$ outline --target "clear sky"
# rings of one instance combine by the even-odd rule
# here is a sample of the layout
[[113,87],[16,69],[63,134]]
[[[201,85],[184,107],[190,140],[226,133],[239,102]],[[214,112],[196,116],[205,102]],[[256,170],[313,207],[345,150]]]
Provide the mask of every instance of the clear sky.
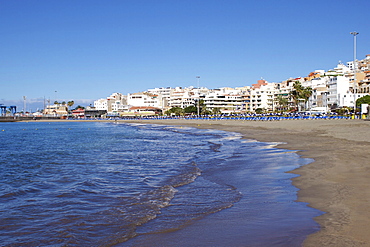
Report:
[[304,76],[317,69],[330,69],[335,67],[339,60],[345,62],[353,60],[353,36],[349,33],[357,30],[357,59],[363,59],[370,51],[370,21],[369,16],[370,0],[315,0],[311,1],[283,0],[97,0],[0,0],[0,103],[7,105],[14,104],[23,109],[23,96],[27,96],[28,108],[41,108],[44,97],[53,101],[73,101],[87,104],[116,92],[125,94],[137,92],[156,87],[197,86],[196,76],[200,76],[200,85],[209,88],[248,86],[262,78],[270,82],[279,82],[292,77]]

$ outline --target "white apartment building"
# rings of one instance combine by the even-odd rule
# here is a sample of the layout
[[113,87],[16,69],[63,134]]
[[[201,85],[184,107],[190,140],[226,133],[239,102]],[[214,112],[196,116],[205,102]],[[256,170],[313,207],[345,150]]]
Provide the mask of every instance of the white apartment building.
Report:
[[[357,66],[357,68],[360,69],[360,73],[356,73],[356,83],[354,80],[353,65],[353,61],[347,63],[347,66],[340,62],[336,68],[325,73],[328,77],[327,88],[328,86],[328,106],[332,108],[343,107],[355,107],[355,100],[369,94],[364,92],[363,88],[359,87],[364,78],[366,78],[365,72],[368,64],[365,58],[357,63],[361,66]],[[356,93],[354,95],[354,88]]]
[[223,113],[229,113],[238,112],[242,111],[245,104],[244,96],[240,94],[241,95],[235,94],[225,94],[220,92],[214,91],[216,92],[211,92],[205,96],[204,100],[204,104],[205,104],[207,109],[212,111],[214,108],[218,109]]
[[106,110],[107,112],[108,108],[108,100],[106,99],[97,99],[99,100],[95,100],[94,103],[94,108],[97,110]]
[[175,89],[171,91],[168,103],[168,106],[172,108],[172,107],[176,107],[185,108],[192,105],[195,105],[197,100],[200,98],[199,94],[193,91],[193,88],[188,88],[176,87]]
[[65,105],[59,104],[52,104],[54,105],[49,105],[43,110],[43,114],[47,115],[60,116],[64,116],[68,114],[68,106],[64,104]]
[[171,92],[175,90],[174,88],[168,87],[165,88],[163,87],[160,88],[148,89],[146,92],[152,95],[157,95],[161,97],[162,97],[162,106],[167,109],[168,105],[169,100],[170,102]]
[[284,81],[280,83],[276,83],[276,94],[278,95],[289,96],[289,94],[292,88],[293,82],[292,83],[289,79],[288,81]]
[[328,106],[328,96],[329,94],[327,85],[329,78],[327,77],[319,77],[311,80],[312,95],[309,100],[309,108],[323,107],[327,108]]
[[177,87],[171,91],[170,97],[168,102],[168,106],[171,107],[176,107],[185,108],[189,106],[196,105],[198,101],[204,98],[206,94],[208,94],[209,90],[207,88],[203,87],[199,88],[189,87],[187,88]]
[[167,88],[162,87],[160,88],[149,89],[146,91],[150,94],[157,95],[162,95],[163,98],[169,98],[171,93],[174,89],[170,87],[165,87]]
[[107,99],[109,103],[107,104],[110,105],[110,109],[108,109],[108,113],[116,113],[124,111],[127,109],[128,109],[127,102],[127,97],[124,95],[120,93],[115,93],[108,97]]
[[156,94],[142,93],[135,93],[131,94],[127,94],[127,105],[134,106],[149,106],[153,107],[162,108],[163,103],[162,102],[162,96]]
[[301,84],[304,86],[309,86],[313,89],[313,93],[309,100],[309,108],[322,107],[329,109],[334,109],[339,107],[348,106],[353,107],[354,103],[352,90],[353,86],[353,73],[351,67],[351,65],[353,69],[353,63],[350,62],[345,65],[340,61],[337,66],[333,69],[326,71],[320,70],[316,70],[314,74],[320,75],[320,77],[317,77],[303,83]]
[[[353,65],[353,63],[347,63],[347,66],[342,63],[340,60],[339,62],[335,68],[331,70],[329,70],[324,74],[328,76],[335,75],[344,75],[348,74],[353,73],[352,69]],[[351,67],[348,66],[349,64]]]
[[328,97],[327,102],[328,106],[332,108],[336,108],[340,106],[353,106],[353,97],[351,102],[350,100],[350,85],[349,78],[345,76],[341,75],[342,76],[332,76],[328,77],[327,88],[328,86]]
[[278,87],[279,89],[278,83],[269,83],[263,80],[261,84],[259,79],[259,83],[254,85],[251,91],[250,100],[250,111],[254,111],[259,108],[260,108],[267,111],[274,111],[275,109],[275,97],[279,92]]
[[116,113],[124,110],[127,109],[127,105],[126,96],[125,96],[120,93],[114,93],[105,99],[101,99],[94,101],[94,106],[96,110],[105,110],[109,113]]
[[358,91],[361,93],[365,93],[369,94],[370,92],[370,54],[365,56],[367,57],[359,62],[359,68],[361,71],[362,75],[360,76],[359,85]]

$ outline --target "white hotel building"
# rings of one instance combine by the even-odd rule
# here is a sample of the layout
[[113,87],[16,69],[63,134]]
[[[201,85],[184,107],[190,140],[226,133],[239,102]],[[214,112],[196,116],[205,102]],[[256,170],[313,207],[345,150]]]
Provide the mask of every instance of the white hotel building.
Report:
[[250,92],[250,106],[249,111],[254,111],[259,108],[262,109],[269,111],[273,111],[275,107],[275,95],[279,92],[278,90],[277,83],[269,83],[262,79],[257,82],[257,84],[252,84],[252,89]]
[[207,94],[204,99],[204,105],[205,103],[207,109],[212,111],[214,109],[218,109],[223,113],[228,113],[239,112],[243,109],[243,105],[245,105],[245,103],[243,95],[231,94],[224,94],[217,92],[212,92],[208,94]]
[[105,99],[101,99],[94,101],[94,106],[96,110],[105,110],[109,113],[115,113],[126,110],[127,108],[127,97],[120,93],[114,93]]

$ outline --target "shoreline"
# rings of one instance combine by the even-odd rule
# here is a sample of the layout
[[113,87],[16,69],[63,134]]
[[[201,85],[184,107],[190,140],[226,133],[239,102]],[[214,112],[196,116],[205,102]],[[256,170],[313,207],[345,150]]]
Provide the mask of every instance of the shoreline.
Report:
[[298,201],[309,203],[309,206],[324,212],[324,214],[315,218],[321,227],[320,231],[308,236],[302,245],[307,246],[370,246],[369,224],[370,214],[368,207],[368,203],[370,196],[370,185],[368,181],[370,174],[369,160],[366,148],[370,147],[370,122],[362,120],[306,120],[268,121],[210,120],[126,120],[121,122],[134,123],[176,125],[188,126],[205,129],[216,129],[241,133],[244,138],[265,142],[276,142],[281,143],[276,147],[291,150],[298,150],[298,154],[305,158],[311,158],[315,161],[290,172],[301,176],[292,179],[293,183],[298,189]]
[[[252,139],[263,142],[279,142],[278,148],[297,150],[298,154],[305,158],[311,158],[315,161],[290,172],[301,176],[293,178],[293,185],[299,189],[297,201],[309,203],[309,206],[324,212],[324,214],[315,218],[321,227],[320,231],[308,236],[303,245],[308,246],[370,246],[370,240],[369,229],[370,213],[368,209],[370,194],[370,185],[368,181],[370,176],[369,158],[367,152],[370,145],[370,121],[355,119],[357,120],[298,120],[264,121],[218,120],[170,120],[117,120],[117,122],[130,123],[176,125],[187,126],[205,129],[216,129],[241,133],[243,138]],[[36,120],[27,122],[65,122],[69,120]],[[112,122],[112,120],[99,120],[103,122]],[[70,120],[72,122],[85,120]]]

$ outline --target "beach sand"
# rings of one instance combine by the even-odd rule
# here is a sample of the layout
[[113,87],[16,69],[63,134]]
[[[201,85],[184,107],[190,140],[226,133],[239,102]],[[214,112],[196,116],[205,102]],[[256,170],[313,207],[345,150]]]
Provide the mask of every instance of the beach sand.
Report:
[[304,246],[370,246],[370,212],[369,208],[370,198],[370,156],[368,152],[370,145],[370,121],[362,120],[294,120],[272,121],[210,120],[143,120],[141,121],[124,121],[129,122],[150,123],[172,125],[183,125],[206,129],[216,129],[241,133],[246,138],[264,142],[284,142],[277,147],[293,150],[298,150],[302,157],[312,158],[316,161],[291,172],[301,175],[293,179],[293,184],[300,189],[298,193],[298,201],[307,202],[312,207],[320,210],[326,213],[314,219],[321,225],[321,230],[309,236],[304,242]]

